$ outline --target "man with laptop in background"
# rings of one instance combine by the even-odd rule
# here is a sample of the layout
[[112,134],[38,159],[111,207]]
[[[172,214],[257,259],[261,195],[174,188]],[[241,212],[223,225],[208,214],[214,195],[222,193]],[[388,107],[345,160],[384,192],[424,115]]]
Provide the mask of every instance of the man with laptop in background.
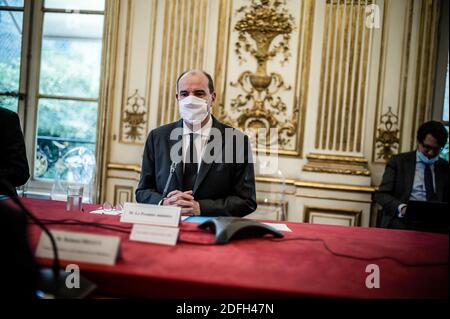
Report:
[[[449,187],[448,178],[449,162],[439,157],[440,152],[446,144],[448,139],[448,132],[442,123],[435,121],[430,121],[421,125],[417,132],[417,151],[402,153],[392,157],[387,164],[379,189],[374,195],[375,201],[383,207],[380,226],[384,228],[427,230],[433,231],[436,225],[442,224],[440,228],[447,228],[445,218],[448,224],[448,216],[444,214],[445,203],[448,203]],[[430,222],[435,225],[430,227]]]

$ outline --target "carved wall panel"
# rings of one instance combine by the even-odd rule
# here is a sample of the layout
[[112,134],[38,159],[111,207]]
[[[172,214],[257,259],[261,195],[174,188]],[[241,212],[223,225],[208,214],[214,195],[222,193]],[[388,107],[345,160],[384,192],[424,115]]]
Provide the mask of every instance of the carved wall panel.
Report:
[[204,69],[204,58],[208,50],[205,46],[205,40],[208,29],[206,24],[207,19],[208,0],[168,0],[164,2],[164,11],[162,35],[162,53],[160,69],[159,88],[159,94],[157,112],[157,126],[171,122],[179,119],[179,114],[175,96],[176,92],[176,81],[179,74],[186,70],[195,68]]
[[[218,49],[215,76],[219,91],[215,114],[222,121],[249,133],[251,129],[266,129],[267,133],[272,128],[277,128],[276,141],[269,141],[278,144],[278,153],[288,155],[301,155],[309,76],[312,25],[314,14],[314,1],[242,0],[240,1],[222,1],[224,12],[229,12],[230,17],[228,22],[221,16],[219,29],[224,31],[219,38],[220,43],[222,38],[226,40],[225,54]],[[225,68],[219,66],[225,64]]]
[[343,1],[327,0],[326,2],[323,38],[322,59],[320,86],[319,106],[317,116],[317,128],[315,140],[315,149],[322,150],[348,152],[361,152],[363,118],[366,104],[367,77],[368,73],[370,44],[372,29],[366,27],[366,8],[373,1]]
[[[407,0],[399,1],[385,0],[383,17],[384,15],[385,22],[382,29],[382,40],[380,63],[380,72],[378,81],[375,118],[374,125],[372,159],[373,163],[383,164],[392,156],[399,153],[415,149],[416,143],[415,135],[419,125],[431,117],[432,96],[437,43],[437,30],[439,19],[440,0]],[[391,49],[397,45],[397,50]],[[393,27],[398,24],[397,28]]]
[[[440,0],[423,0],[417,5],[421,5],[420,16],[420,21],[417,59],[414,66],[416,69],[413,109],[413,117],[412,121],[413,125],[411,129],[411,149],[414,149],[416,145],[416,131],[422,123],[430,119],[432,110],[434,79],[435,81],[435,69],[437,49],[438,33],[439,20]],[[440,32],[449,32],[447,30]]]
[[[154,40],[156,29],[155,25],[158,2],[157,0],[152,0],[148,2],[127,0],[126,13],[123,65],[122,93],[121,102],[119,140],[122,143],[135,144],[144,144],[146,137],[148,128],[149,104],[150,91],[151,85],[152,63],[146,63],[147,59],[152,59],[154,48]],[[148,25],[142,25],[141,22],[146,16],[150,17]],[[140,72],[143,66],[146,72]],[[144,96],[139,96],[144,92]]]

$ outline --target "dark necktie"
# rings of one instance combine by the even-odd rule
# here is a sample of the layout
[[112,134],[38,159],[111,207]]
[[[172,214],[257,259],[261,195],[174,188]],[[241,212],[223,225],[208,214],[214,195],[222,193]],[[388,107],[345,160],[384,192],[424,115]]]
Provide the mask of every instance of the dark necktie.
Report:
[[184,164],[183,183],[183,191],[193,190],[193,189],[197,175],[198,167],[197,151],[196,150],[194,140],[194,134],[190,132],[189,137],[189,145],[186,151],[186,160]]
[[431,170],[430,165],[425,164],[424,175],[424,180],[426,193],[426,197],[427,201],[431,201],[435,199],[435,193],[433,183],[432,173]]

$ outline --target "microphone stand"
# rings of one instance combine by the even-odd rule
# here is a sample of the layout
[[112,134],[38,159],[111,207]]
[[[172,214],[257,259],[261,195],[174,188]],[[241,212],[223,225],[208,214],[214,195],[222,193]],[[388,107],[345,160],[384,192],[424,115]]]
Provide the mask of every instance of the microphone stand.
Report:
[[38,289],[37,293],[39,298],[58,299],[80,299],[85,297],[91,293],[96,288],[95,284],[80,275],[79,281],[80,285],[79,288],[69,288],[66,284],[66,280],[69,274],[61,269],[57,246],[54,237],[47,227],[26,208],[16,195],[9,198],[11,198],[15,204],[19,206],[22,210],[36,225],[42,229],[49,238],[52,246],[53,254],[53,261],[51,269],[45,268],[41,268],[39,271],[40,275],[38,279]]
[[51,242],[53,253],[53,257],[54,255],[52,266],[52,271],[56,282],[59,279],[60,275],[60,264],[58,252],[56,242],[54,238],[54,237],[46,226],[27,209],[23,204],[16,196],[13,196],[9,198],[11,198],[15,204],[19,206],[25,214],[43,230],[49,238]]
[[178,162],[172,162],[171,167],[170,165],[170,170],[169,175],[162,194],[162,199],[159,203],[160,206],[164,200],[164,199],[167,195],[168,191],[168,188],[170,184],[172,177],[176,169],[176,167],[178,164]]

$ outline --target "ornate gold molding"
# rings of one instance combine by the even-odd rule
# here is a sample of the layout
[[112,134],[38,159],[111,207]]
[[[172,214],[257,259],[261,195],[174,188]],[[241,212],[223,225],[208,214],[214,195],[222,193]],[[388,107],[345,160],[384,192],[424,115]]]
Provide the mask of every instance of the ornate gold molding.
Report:
[[[400,115],[400,134],[402,134],[403,130],[405,116],[409,77],[410,69],[411,65],[410,61],[411,49],[411,43],[413,27],[414,7],[414,0],[410,0],[407,4],[406,13],[407,19],[405,22],[405,33],[402,50],[402,73],[403,71],[402,80],[402,90],[399,102],[399,106],[400,108],[397,113]],[[399,142],[398,151],[400,152],[402,145],[402,138]]]
[[127,139],[131,139],[132,141],[141,140],[145,139],[145,133],[144,129],[147,122],[145,118],[147,113],[145,108],[146,102],[144,98],[139,95],[138,90],[136,90],[133,95],[127,98],[127,105],[124,112],[121,125],[126,129],[125,134]]
[[362,203],[371,204],[374,202],[371,200],[366,200],[352,199],[339,197],[325,196],[314,195],[298,192],[294,195],[297,197],[307,198],[318,199],[327,200],[338,201],[351,202]]
[[350,202],[365,203],[370,204],[374,201],[370,200],[366,200],[347,198],[333,196],[329,196],[315,195],[305,193],[298,191],[294,191],[288,190],[284,191],[270,190],[265,189],[257,188],[257,193],[258,193],[281,194],[294,196],[299,197],[308,198],[319,199],[328,200],[339,201]]
[[123,70],[121,100],[121,108],[119,128],[119,142],[126,142],[123,136],[123,120],[124,110],[127,104],[129,73],[129,66],[131,62],[131,56],[130,52],[132,45],[132,15],[134,8],[132,0],[126,0],[126,9],[125,34]]
[[370,171],[368,168],[367,161],[364,157],[344,156],[336,155],[312,154],[307,155],[308,163],[303,166],[303,171],[321,173],[343,174],[345,175],[370,176]]
[[275,183],[289,185],[293,185],[297,182],[296,181],[295,179],[284,179],[284,180],[279,178],[271,177],[260,176],[256,176],[256,182],[271,183]]
[[[267,72],[267,63],[279,53],[283,54],[282,62],[288,61],[290,53],[289,40],[296,27],[292,16],[287,11],[285,7],[285,1],[271,0],[264,0],[252,1],[250,5],[239,8],[236,13],[243,16],[235,25],[234,30],[239,33],[236,45],[237,56],[243,61],[242,51],[246,52],[257,62],[256,71],[244,71],[237,78],[235,82],[228,82],[230,86],[239,88],[240,92],[225,106],[227,86],[227,72],[223,72],[223,64],[227,70],[231,29],[231,17],[226,21],[223,15],[225,7],[232,7],[232,2],[223,0],[220,5],[222,9],[219,21],[219,30],[225,31],[228,25],[228,31],[218,35],[218,43],[227,43],[227,56],[223,62],[224,55],[218,47],[216,66],[216,79],[219,89],[224,91],[218,95],[217,109],[213,112],[221,121],[235,127],[239,127],[248,133],[254,142],[258,141],[263,149],[270,145],[276,145],[276,153],[291,156],[302,156],[303,146],[304,125],[307,101],[314,13],[315,4],[313,0],[300,1],[300,7],[298,41],[298,45],[295,86],[286,84],[281,72]],[[280,93],[284,90],[295,90],[292,103],[287,106]],[[259,140],[256,133],[258,129],[265,129],[265,139]],[[270,128],[277,128],[276,137],[270,136]]]
[[[326,183],[315,182],[303,181],[296,179],[284,179],[268,177],[256,176],[256,182],[265,183],[275,183],[296,186],[296,187],[313,188],[330,190],[343,191],[356,192],[369,193],[373,193],[376,189],[376,187],[361,186],[344,184]],[[129,171],[135,173],[140,174],[142,168],[138,165],[127,164],[117,163],[108,163],[107,168],[109,170],[118,170]]]
[[256,191],[260,193],[280,194],[290,195],[294,195],[297,193],[294,191],[287,190],[285,191],[281,191],[265,189],[258,188]]
[[[133,36],[134,32],[133,27],[135,4],[133,0],[128,0],[126,6],[127,10],[125,28],[125,36],[123,70],[122,87],[121,108],[119,130],[119,142],[126,144],[144,144],[148,125],[148,120],[138,118],[139,115],[126,113],[131,109],[134,114],[133,105],[129,105],[130,99],[129,93],[130,69],[130,65],[137,62],[131,60],[131,52],[133,49]],[[139,105],[139,109],[146,113],[148,119],[149,107],[148,103],[151,95],[151,85],[154,49],[155,47],[154,42],[156,31],[156,24],[158,0],[151,0],[151,21],[152,27],[149,31],[147,59],[148,58],[144,94],[142,98],[143,103]],[[139,130],[143,130],[144,134],[140,133]],[[137,125],[135,121],[141,122]],[[134,95],[139,91],[135,90]]]
[[367,159],[363,157],[351,156],[331,155],[325,154],[320,154],[312,153],[307,156],[308,160],[309,159],[326,162],[354,162],[363,164],[367,164],[368,160]]
[[214,79],[216,94],[216,105],[219,105],[211,110],[218,119],[220,116],[220,111],[224,106],[224,96],[226,91],[228,59],[228,46],[230,41],[231,29],[231,24],[233,1],[231,0],[220,0],[219,18],[218,25],[217,39],[216,54]]
[[[291,90],[291,86],[285,84],[282,74],[274,72],[267,74],[267,62],[272,59],[279,53],[283,54],[282,64],[288,61],[290,56],[289,42],[294,26],[294,19],[283,6],[283,1],[262,0],[259,2],[253,1],[251,5],[238,8],[237,13],[243,13],[243,18],[237,22],[234,29],[239,33],[238,40],[235,44],[237,56],[241,62],[245,61],[242,55],[242,51],[248,52],[257,62],[257,68],[255,72],[249,71],[244,71],[235,82],[230,82],[231,86],[240,88],[243,92],[231,100],[231,110],[241,114],[234,120],[222,111],[218,118],[224,122],[238,127],[245,131],[263,129],[267,132],[263,147],[270,146],[273,142],[270,138],[270,129],[278,128],[278,144],[281,148],[286,145],[287,141],[282,135],[286,134],[291,138],[296,132],[298,110],[294,110],[293,120],[281,122],[277,116],[281,114],[286,115],[286,105],[277,94],[280,90]],[[272,47],[272,42],[280,35],[284,36]],[[258,136],[254,142],[259,141]]]
[[399,137],[398,121],[398,117],[392,112],[391,107],[388,107],[388,111],[380,117],[380,126],[377,130],[376,144],[376,148],[379,149],[377,155],[377,159],[383,158],[385,161],[391,158],[394,153],[398,150],[400,140]]
[[366,91],[366,82],[368,71],[369,42],[372,31],[365,27],[366,17],[365,8],[372,2],[360,1],[331,1],[326,1],[324,25],[321,74],[320,75],[320,91],[316,130],[315,149],[351,152],[360,152],[361,148],[362,128],[362,120],[365,109]]
[[366,193],[371,193],[375,192],[377,188],[375,187],[361,186],[344,184],[326,183],[317,182],[303,181],[295,179],[287,179],[283,180],[278,178],[272,178],[268,177],[256,176],[256,182],[267,183],[276,183],[297,186],[295,187],[312,188],[339,191],[359,192]]
[[136,182],[139,182],[140,180],[139,176],[133,177],[129,177],[116,175],[112,174],[108,174],[107,177],[107,178],[123,180],[128,180]]
[[110,170],[118,170],[129,171],[140,174],[141,170],[141,167],[137,165],[124,164],[118,163],[108,163],[107,167],[109,171]]
[[204,69],[205,46],[207,31],[207,0],[167,0],[160,3],[164,3],[163,32],[162,44],[161,72],[159,90],[159,103],[157,119],[157,126],[159,126],[179,119],[179,114],[176,99],[176,81],[179,75],[188,69]]
[[[407,96],[411,65],[410,61],[411,53],[412,34],[414,26],[413,22],[415,1],[413,0],[407,0],[405,8],[405,18],[401,53],[400,78],[400,93],[398,99],[397,108],[394,107],[394,111],[391,110],[394,115],[398,116],[396,125],[398,128],[398,143],[395,142],[394,136],[390,133],[391,137],[387,136],[383,138],[385,141],[393,138],[384,146],[388,148],[384,152],[381,140],[377,143],[380,135],[379,128],[380,124],[374,120],[374,125],[373,138],[374,144],[380,147],[374,147],[372,153],[372,163],[385,163],[385,160],[401,151],[403,139],[400,138],[403,131],[406,107]],[[382,107],[384,92],[384,88],[386,84],[386,68],[387,50],[390,24],[389,19],[391,0],[386,0],[384,4],[383,15],[383,20],[381,42],[380,72],[378,81],[375,117],[381,117]],[[389,151],[388,144],[392,144],[396,145]],[[380,152],[382,155],[380,158]]]

